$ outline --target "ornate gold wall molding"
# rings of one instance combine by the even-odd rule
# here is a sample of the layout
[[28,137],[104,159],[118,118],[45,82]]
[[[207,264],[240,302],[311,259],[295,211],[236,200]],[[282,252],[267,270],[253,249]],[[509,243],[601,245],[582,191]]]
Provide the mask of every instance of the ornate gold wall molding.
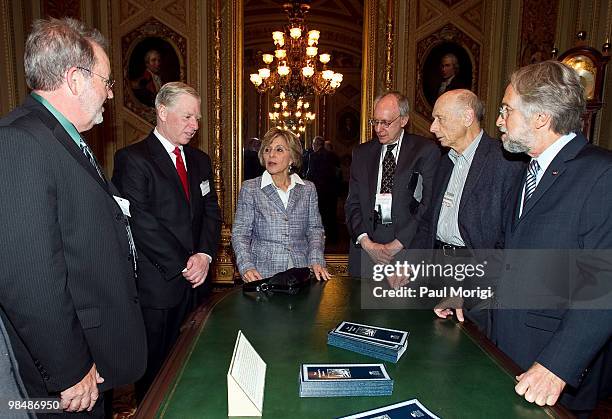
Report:
[[[382,84],[383,80],[377,77],[378,74],[382,74],[382,60],[377,60],[376,50],[380,51],[385,49],[376,49],[380,46],[378,44],[380,37],[377,35],[384,32],[378,30],[385,25],[379,26],[378,22],[379,14],[379,3],[384,0],[364,0],[363,33],[362,64],[361,108],[360,132],[361,132],[360,138],[363,143],[371,137],[371,131],[367,121],[373,110],[373,103],[376,93],[376,86],[378,82]],[[380,66],[377,72],[377,61]]]
[[2,59],[0,67],[0,78],[5,81],[1,86],[0,90],[2,94],[0,98],[0,115],[6,114],[18,104],[17,95],[16,69],[15,42],[11,4],[11,0],[0,0],[0,55]]

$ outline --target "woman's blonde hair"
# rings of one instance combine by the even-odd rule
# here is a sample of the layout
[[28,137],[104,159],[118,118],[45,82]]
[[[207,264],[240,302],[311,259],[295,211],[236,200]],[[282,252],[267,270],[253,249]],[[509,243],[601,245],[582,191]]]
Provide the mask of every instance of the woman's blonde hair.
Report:
[[286,142],[288,146],[292,163],[290,167],[290,172],[298,172],[302,165],[302,148],[300,140],[294,133],[289,130],[282,129],[277,127],[273,127],[264,136],[261,142],[261,146],[258,153],[260,164],[265,168],[265,162],[263,158],[264,149],[268,148],[273,141],[277,136],[281,136]]

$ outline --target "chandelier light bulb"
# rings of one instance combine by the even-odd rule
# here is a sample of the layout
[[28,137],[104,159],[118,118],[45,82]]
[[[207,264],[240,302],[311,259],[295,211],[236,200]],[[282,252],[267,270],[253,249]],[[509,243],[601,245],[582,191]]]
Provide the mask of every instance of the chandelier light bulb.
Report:
[[303,105],[304,108],[307,109],[310,107],[310,103],[309,102],[305,102]]
[[264,62],[264,63],[268,65],[272,63],[273,61],[274,56],[271,54],[267,53],[262,55],[262,59]]
[[309,57],[314,57],[316,56],[318,52],[318,48],[315,46],[310,46],[306,48],[306,55]]
[[314,41],[315,45],[318,41],[320,36],[320,32],[317,30],[310,30],[308,33],[308,39]]
[[287,107],[288,105],[287,101],[282,101],[282,105],[283,109]]
[[250,74],[250,80],[257,88],[262,82],[262,80],[259,74],[255,73],[251,73],[253,74]]
[[285,65],[280,65],[282,66],[278,66],[277,71],[280,76],[285,76],[289,75],[290,71],[290,69],[289,67]]
[[275,102],[273,106],[274,106],[275,110],[276,109],[280,108],[280,104],[277,102]]
[[319,59],[321,63],[326,64],[330,61],[331,57],[330,54],[326,53],[319,55]]
[[280,100],[281,99],[285,99],[286,95],[284,91],[281,91],[279,95]]
[[285,111],[281,114],[285,117],[287,117],[291,114],[287,111]]
[[302,68],[302,73],[304,77],[308,78],[313,76],[314,74],[314,68],[309,66],[307,66]]
[[286,56],[286,50],[282,49],[278,49],[276,50],[275,51],[275,55],[278,60],[281,60],[285,58]]
[[299,118],[299,116],[300,118],[302,114],[301,111],[296,111],[295,114],[295,116]]
[[323,79],[328,80],[328,81],[332,79],[334,75],[334,72],[331,70],[324,70],[322,73],[322,75]]
[[301,28],[297,27],[293,27],[291,28],[290,29],[290,34],[291,38],[296,39],[300,38],[302,32]]
[[282,41],[284,42],[284,33],[281,31],[274,31],[272,34],[273,39],[275,43]]
[[270,77],[270,69],[266,68],[262,68],[258,70],[258,74],[261,79],[264,80]]

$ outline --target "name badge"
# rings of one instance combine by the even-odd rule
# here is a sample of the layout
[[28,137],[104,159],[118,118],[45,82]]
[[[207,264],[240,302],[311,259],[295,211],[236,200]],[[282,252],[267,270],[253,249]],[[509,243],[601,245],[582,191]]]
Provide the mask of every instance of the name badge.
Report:
[[381,224],[387,224],[392,223],[391,213],[392,203],[392,193],[386,193],[382,194],[380,193],[376,195],[376,199],[375,206],[378,213],[381,218]]
[[121,209],[123,214],[128,217],[131,217],[130,210],[129,211],[130,204],[129,200],[116,196],[113,195],[113,197]]
[[202,197],[203,196],[207,195],[210,191],[210,187],[209,180],[205,180],[207,181],[202,181],[200,185],[201,193]]

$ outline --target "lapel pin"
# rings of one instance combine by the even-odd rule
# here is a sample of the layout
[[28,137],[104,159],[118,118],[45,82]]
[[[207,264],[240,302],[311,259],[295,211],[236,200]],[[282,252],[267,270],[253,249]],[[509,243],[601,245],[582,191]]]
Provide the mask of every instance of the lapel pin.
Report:
[[553,170],[552,173],[553,176],[558,175],[559,172],[557,170]]

